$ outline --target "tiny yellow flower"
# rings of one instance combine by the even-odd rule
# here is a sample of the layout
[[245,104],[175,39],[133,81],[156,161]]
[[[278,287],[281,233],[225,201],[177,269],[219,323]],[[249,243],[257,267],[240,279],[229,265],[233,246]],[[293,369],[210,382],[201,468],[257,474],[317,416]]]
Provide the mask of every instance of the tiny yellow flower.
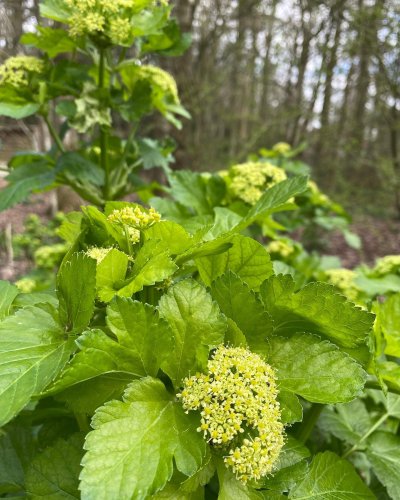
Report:
[[37,58],[32,56],[19,55],[7,59],[4,64],[0,66],[0,84],[7,83],[15,87],[24,86],[28,85],[29,81],[29,73],[41,73],[44,69],[44,62]]

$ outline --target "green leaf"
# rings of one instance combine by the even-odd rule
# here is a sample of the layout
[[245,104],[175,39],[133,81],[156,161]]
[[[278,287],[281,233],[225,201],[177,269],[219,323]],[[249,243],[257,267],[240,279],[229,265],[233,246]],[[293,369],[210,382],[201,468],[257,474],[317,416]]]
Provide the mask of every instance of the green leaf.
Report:
[[31,45],[45,52],[52,58],[61,53],[73,51],[76,47],[75,41],[69,36],[68,32],[62,29],[57,29],[53,27],[36,26],[37,33],[24,33],[19,42],[26,45]]
[[193,245],[193,239],[182,226],[175,222],[162,220],[145,231],[144,234],[145,241],[152,240],[158,240],[160,245],[161,243],[169,255],[178,255],[184,252]]
[[241,223],[238,226],[238,230],[246,227],[251,224],[257,219],[268,215],[282,208],[289,199],[303,192],[307,189],[307,176],[296,176],[281,182],[268,189],[248,213]]
[[56,168],[58,175],[62,174],[62,177],[66,179],[69,182],[82,185],[89,184],[99,187],[103,186],[104,182],[104,172],[98,165],[81,155],[75,152],[68,152],[63,154],[58,158]]
[[0,280],[0,320],[9,315],[11,311],[11,307],[14,300],[19,293],[19,289],[15,286],[8,282]]
[[107,324],[110,329],[116,336],[120,344],[130,350],[134,358],[136,358],[136,364],[139,368],[138,372],[144,374],[156,376],[161,363],[171,349],[171,332],[166,322],[159,318],[159,314],[152,306],[128,299],[117,298],[107,307]]
[[41,453],[35,457],[27,471],[26,478],[26,488],[29,498],[35,499],[44,498],[49,500],[76,499],[80,498],[78,489],[79,481],[79,475],[81,468],[80,463],[83,453],[82,447],[83,443],[83,437],[79,434],[75,434],[67,440],[60,439],[52,446],[47,448]]
[[40,4],[40,12],[41,16],[58,21],[63,23],[67,23],[71,15],[71,11],[67,8],[64,0],[42,0]]
[[98,297],[104,302],[108,302],[116,295],[117,291],[115,285],[125,279],[127,269],[129,260],[128,255],[122,252],[117,249],[113,248],[107,254],[97,265],[96,274],[96,282]]
[[39,110],[40,106],[39,104],[26,102],[21,103],[1,102],[0,105],[0,116],[6,116],[18,120],[25,118],[34,114]]
[[264,346],[266,338],[272,333],[273,326],[271,318],[257,297],[239,277],[229,271],[229,272],[216,280],[211,284],[211,294],[218,304],[222,312],[229,318],[234,321],[245,336],[249,346],[253,349]]
[[311,402],[322,403],[337,403],[350,401],[359,395],[365,383],[367,376],[362,367],[346,354],[338,349],[338,347],[311,334],[296,334],[289,338],[279,337],[269,337],[268,342],[268,347],[262,351],[266,356],[268,363],[276,369],[279,385],[283,389],[299,395]]
[[35,450],[31,428],[27,427],[18,426],[11,424],[1,429],[0,438],[0,495],[20,492],[24,490],[25,478],[25,474],[24,470],[31,460]]
[[269,255],[264,246],[252,238],[247,237],[240,235],[235,235],[232,241],[233,245],[226,252],[216,255],[196,259],[196,263],[201,277],[206,286],[210,286],[213,281],[225,273],[230,270],[238,276],[253,290],[258,291],[262,282],[273,274],[272,265]]
[[351,464],[330,451],[317,454],[312,461],[309,472],[302,482],[293,489],[289,495],[289,499],[296,499],[300,500],[313,499],[336,500],[348,500],[357,499],[361,500],[374,499],[375,497],[359,476]]
[[55,170],[51,168],[46,160],[42,160],[23,165],[12,171],[7,177],[8,186],[0,190],[0,212],[11,207],[28,197],[33,191],[43,189],[52,185],[55,181]]
[[93,314],[94,309],[96,273],[96,262],[92,259],[82,253],[74,253],[69,261],[64,261],[57,276],[57,293],[59,300],[60,321],[68,331],[76,331],[83,330],[88,324]]
[[379,321],[379,325],[381,329],[386,342],[385,350],[385,354],[393,356],[400,357],[400,293],[390,296],[382,303],[377,302],[375,310]]
[[200,434],[196,431],[198,420],[195,414],[185,414],[180,404],[173,401],[173,396],[167,392],[161,381],[150,377],[132,382],[125,392],[123,401],[112,401],[97,410],[92,422],[94,430],[87,435],[85,446],[87,452],[84,457],[80,488],[83,498],[87,500],[116,500],[132,498],[139,500],[143,499],[163,488],[173,474],[173,459],[178,470],[188,476],[193,475],[201,466],[206,453],[206,443]]
[[303,408],[298,398],[294,393],[280,389],[278,395],[278,401],[280,402],[282,423],[289,424],[302,421],[303,417]]
[[353,445],[358,442],[363,435],[368,432],[372,425],[371,418],[364,404],[361,400],[355,400],[349,403],[336,405],[334,408],[325,408],[319,418],[318,424],[326,433],[331,433],[336,437]]
[[178,387],[183,378],[197,371],[206,371],[209,351],[223,342],[226,327],[226,323],[217,306],[204,288],[193,280],[189,279],[180,282],[169,289],[159,302],[159,308],[160,316],[167,320],[172,330],[174,346],[170,356],[161,366],[173,381],[174,385]]
[[0,406],[2,410],[0,414],[0,426],[8,422],[28,403],[32,396],[41,392],[56,376],[67,362],[72,349],[72,342],[64,340],[63,332],[58,322],[54,319],[55,313],[51,306],[43,307],[29,306],[4,319],[0,324]]
[[396,435],[387,432],[379,431],[371,435],[368,440],[366,454],[372,465],[374,472],[380,481],[386,488],[390,497],[394,500],[400,499],[400,437]]
[[261,296],[267,309],[274,321],[274,334],[289,335],[303,331],[323,336],[343,348],[353,357],[366,364],[370,358],[370,354],[366,345],[373,325],[374,315],[362,310],[346,300],[344,296],[337,294],[333,286],[323,283],[314,282],[307,285],[295,294],[295,283],[290,275],[280,275],[269,278],[261,287]]

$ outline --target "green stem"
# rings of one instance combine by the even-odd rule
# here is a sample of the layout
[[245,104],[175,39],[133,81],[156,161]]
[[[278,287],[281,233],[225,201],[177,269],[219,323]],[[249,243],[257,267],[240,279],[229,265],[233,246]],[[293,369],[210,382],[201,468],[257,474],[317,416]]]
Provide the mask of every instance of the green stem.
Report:
[[313,429],[324,407],[323,404],[314,403],[306,414],[302,424],[298,431],[297,436],[296,436],[299,441],[303,443],[307,443],[306,442],[310,436]]
[[[100,156],[101,166],[104,172],[105,176],[103,191],[104,200],[107,201],[110,196],[110,176],[107,151],[108,147],[108,132],[104,127],[100,127],[100,146],[101,154]],[[105,49],[101,48],[99,50],[99,68],[98,81],[99,89],[105,89]]]
[[390,415],[389,413],[386,413],[363,435],[355,445],[342,455],[342,458],[346,458],[355,451],[357,450],[361,443],[367,439],[375,430],[383,424]]
[[43,115],[44,120],[49,130],[50,134],[58,148],[61,153],[65,153],[65,150],[62,142],[52,123],[50,121],[48,116],[47,115]]
[[90,426],[86,415],[87,414],[75,412],[74,414],[78,424],[80,431],[85,432],[87,432],[86,433],[90,431]]

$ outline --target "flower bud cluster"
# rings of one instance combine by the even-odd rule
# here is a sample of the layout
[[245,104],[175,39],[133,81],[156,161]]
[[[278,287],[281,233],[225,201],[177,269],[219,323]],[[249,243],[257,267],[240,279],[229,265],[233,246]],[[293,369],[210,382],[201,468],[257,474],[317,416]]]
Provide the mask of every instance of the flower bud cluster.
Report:
[[153,93],[159,91],[163,95],[167,96],[175,105],[180,103],[177,86],[176,82],[172,75],[167,72],[156,66],[150,65],[143,65],[138,67],[138,77],[142,80],[148,80],[151,84],[153,88]]
[[101,247],[97,247],[93,246],[94,247],[91,247],[86,251],[86,255],[93,259],[94,259],[99,263],[107,256],[112,247],[105,248]]
[[373,269],[373,273],[379,276],[383,276],[387,274],[399,272],[400,270],[400,255],[387,255],[387,256],[377,259],[375,267]]
[[208,364],[208,374],[199,373],[184,380],[182,392],[178,395],[186,412],[190,410],[200,410],[201,424],[198,429],[212,445],[226,449],[228,454],[224,459],[226,465],[231,467],[238,479],[245,483],[251,479],[257,480],[271,472],[284,443],[283,430],[274,371],[261,357],[244,348],[239,348],[220,346]]
[[267,245],[266,250],[270,253],[274,254],[278,254],[283,257],[288,257],[294,252],[294,248],[284,241],[282,240],[275,240],[273,241],[272,241]]
[[272,147],[273,151],[277,153],[282,155],[286,154],[291,150],[291,146],[287,143],[283,142],[278,142]]
[[[70,32],[73,37],[78,37],[84,35],[106,35],[113,43],[122,45],[131,43],[133,31],[133,25],[131,21],[132,16],[144,9],[158,4],[157,0],[64,0],[71,12],[69,20],[70,28]],[[166,0],[158,3],[167,4]]]
[[8,58],[3,65],[0,66],[0,84],[6,83],[12,85],[13,87],[26,86],[29,82],[29,73],[41,73],[44,68],[44,62],[37,58],[32,56],[21,55]]
[[284,170],[269,163],[265,162],[247,162],[249,163],[239,164],[231,167],[230,172],[231,182],[229,188],[232,195],[239,198],[250,205],[254,205],[262,195],[265,190],[282,181],[287,178],[286,174]]
[[144,209],[138,206],[132,207],[127,206],[119,210],[115,210],[107,217],[110,222],[118,224],[123,227],[127,235],[132,243],[138,243],[140,240],[141,231],[150,227],[161,220],[161,216],[153,207],[148,210]]
[[340,269],[336,269],[326,270],[325,273],[330,283],[335,286],[349,299],[355,301],[357,298],[360,290],[354,282],[356,275],[354,271],[347,269],[342,268]]

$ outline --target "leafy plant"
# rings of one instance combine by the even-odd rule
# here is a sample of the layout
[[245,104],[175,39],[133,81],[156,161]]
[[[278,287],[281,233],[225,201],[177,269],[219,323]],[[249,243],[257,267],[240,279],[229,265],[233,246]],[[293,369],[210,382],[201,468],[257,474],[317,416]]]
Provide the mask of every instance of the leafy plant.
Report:
[[[8,186],[0,192],[0,210],[4,210],[26,198],[31,193],[51,188],[61,184],[69,186],[86,200],[101,207],[108,200],[118,199],[129,193],[142,189],[146,198],[146,187],[136,174],[141,168],[164,167],[172,160],[170,142],[138,136],[137,131],[143,117],[157,111],[175,126],[180,127],[179,117],[189,115],[180,104],[175,81],[171,75],[157,67],[143,62],[151,54],[174,56],[184,51],[189,43],[188,37],[181,34],[167,1],[148,0],[135,2],[97,0],[93,2],[73,0],[44,0],[41,4],[42,17],[65,24],[68,29],[55,28],[51,23],[37,27],[37,32],[24,34],[20,42],[41,52],[41,58],[22,55],[9,58],[0,68],[0,114],[17,119],[37,115],[46,123],[54,145],[49,152],[17,154],[9,163]],[[69,150],[64,140],[69,130],[74,130],[79,138],[75,150]],[[124,133],[118,133],[118,126],[122,121]],[[55,114],[60,126],[55,123]]]
[[[90,205],[64,222],[61,231],[71,244],[58,272],[56,293],[21,294],[9,283],[1,282],[0,321],[0,391],[2,435],[0,488],[3,494],[91,499],[190,498],[347,498],[374,498],[374,491],[386,491],[391,498],[396,498],[397,424],[397,395],[367,390],[365,385],[377,387],[374,315],[353,305],[326,283],[311,283],[297,291],[292,277],[274,273],[269,254],[261,244],[242,233],[262,216],[287,206],[286,202],[306,189],[306,178],[294,177],[269,188],[244,217],[237,216],[224,225],[219,219],[180,224],[153,210],[127,202],[107,202],[104,212]],[[372,403],[380,410],[363,423],[352,410]],[[354,418],[354,424],[340,420],[347,410]]]

